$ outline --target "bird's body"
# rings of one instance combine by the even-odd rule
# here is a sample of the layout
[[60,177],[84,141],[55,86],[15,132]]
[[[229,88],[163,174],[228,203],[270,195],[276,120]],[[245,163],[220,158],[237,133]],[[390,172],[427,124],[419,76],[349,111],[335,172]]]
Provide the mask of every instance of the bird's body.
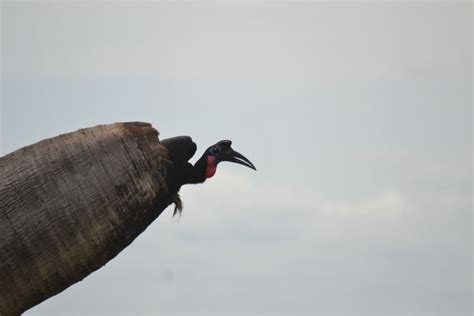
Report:
[[178,192],[181,186],[186,183],[193,183],[194,180],[198,183],[204,182],[205,178],[203,179],[198,175],[194,175],[194,166],[189,161],[194,155],[197,149],[196,145],[189,136],[180,136],[171,138],[160,141],[168,150],[170,159],[172,164],[168,171],[167,180],[168,188],[170,192]]

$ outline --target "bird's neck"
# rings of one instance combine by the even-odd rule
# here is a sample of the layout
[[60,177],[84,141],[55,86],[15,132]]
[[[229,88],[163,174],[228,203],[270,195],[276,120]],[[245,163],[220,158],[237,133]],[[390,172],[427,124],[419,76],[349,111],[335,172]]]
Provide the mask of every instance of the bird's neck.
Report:
[[216,159],[215,156],[209,155],[208,155],[206,159],[207,164],[206,165],[206,178],[210,178],[213,177],[217,169]]
[[[215,159],[209,159],[210,155],[205,154],[198,160],[197,160],[194,166],[187,162],[181,165],[177,166],[176,171],[178,180],[176,190],[177,192],[181,186],[187,184],[192,184],[203,183],[206,179],[211,177],[215,174],[216,168]],[[169,187],[174,187],[173,185]]]
[[193,167],[191,178],[189,183],[203,183],[207,178],[207,172],[208,166],[207,159],[207,155],[203,155],[199,160],[197,160]]

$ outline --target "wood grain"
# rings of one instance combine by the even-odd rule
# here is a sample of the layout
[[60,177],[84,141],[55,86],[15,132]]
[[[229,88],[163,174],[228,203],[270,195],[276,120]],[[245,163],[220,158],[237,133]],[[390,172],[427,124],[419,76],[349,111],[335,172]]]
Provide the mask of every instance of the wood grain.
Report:
[[169,164],[166,148],[160,144],[157,131],[148,123],[133,122],[101,125],[54,137],[23,148],[0,158],[0,315],[17,315],[70,286],[104,265],[132,242],[171,202],[165,183],[166,171]]

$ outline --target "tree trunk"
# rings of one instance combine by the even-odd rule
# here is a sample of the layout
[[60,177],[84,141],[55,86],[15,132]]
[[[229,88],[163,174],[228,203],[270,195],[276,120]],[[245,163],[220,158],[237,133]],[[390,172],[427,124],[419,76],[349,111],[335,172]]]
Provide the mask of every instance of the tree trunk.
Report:
[[19,314],[69,287],[104,265],[132,242],[172,202],[165,185],[166,171],[169,162],[166,148],[160,144],[157,131],[147,123],[135,122],[96,126],[44,140],[16,151],[0,158],[0,315],[14,315]]

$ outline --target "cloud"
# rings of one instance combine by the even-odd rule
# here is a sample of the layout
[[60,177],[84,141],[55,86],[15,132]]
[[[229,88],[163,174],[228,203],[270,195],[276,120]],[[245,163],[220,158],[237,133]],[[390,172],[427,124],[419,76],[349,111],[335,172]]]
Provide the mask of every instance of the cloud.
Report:
[[318,212],[316,212],[312,218],[312,232],[315,238],[334,241],[354,240],[382,240],[399,241],[407,237],[404,223],[409,219],[409,207],[407,199],[400,192],[387,190],[359,200],[353,201],[327,201],[322,204]]
[[469,25],[468,10],[461,4],[446,6],[439,5],[387,4],[374,7],[363,3],[345,4],[302,3],[291,6],[283,4],[225,4],[125,3],[117,4],[91,3],[60,4],[9,4],[4,4],[3,54],[5,73],[16,76],[90,77],[97,78],[124,77],[157,77],[165,79],[263,79],[338,80],[342,78],[367,79],[416,77],[465,74],[464,62],[470,60],[466,29]]
[[225,169],[219,171],[218,179],[212,179],[204,186],[183,191],[182,196],[187,206],[180,224],[184,225],[186,230],[213,230],[216,226],[244,222],[257,222],[260,229],[271,230],[260,234],[278,233],[272,230],[272,223],[278,221],[275,226],[279,227],[287,225],[300,226],[299,233],[306,232],[301,238],[324,240],[346,240],[355,238],[374,239],[391,239],[404,238],[403,227],[410,216],[413,206],[404,194],[395,190],[386,189],[365,198],[356,200],[333,200],[322,196],[309,188],[282,183],[258,183],[252,180],[252,176],[244,172],[239,172]]

